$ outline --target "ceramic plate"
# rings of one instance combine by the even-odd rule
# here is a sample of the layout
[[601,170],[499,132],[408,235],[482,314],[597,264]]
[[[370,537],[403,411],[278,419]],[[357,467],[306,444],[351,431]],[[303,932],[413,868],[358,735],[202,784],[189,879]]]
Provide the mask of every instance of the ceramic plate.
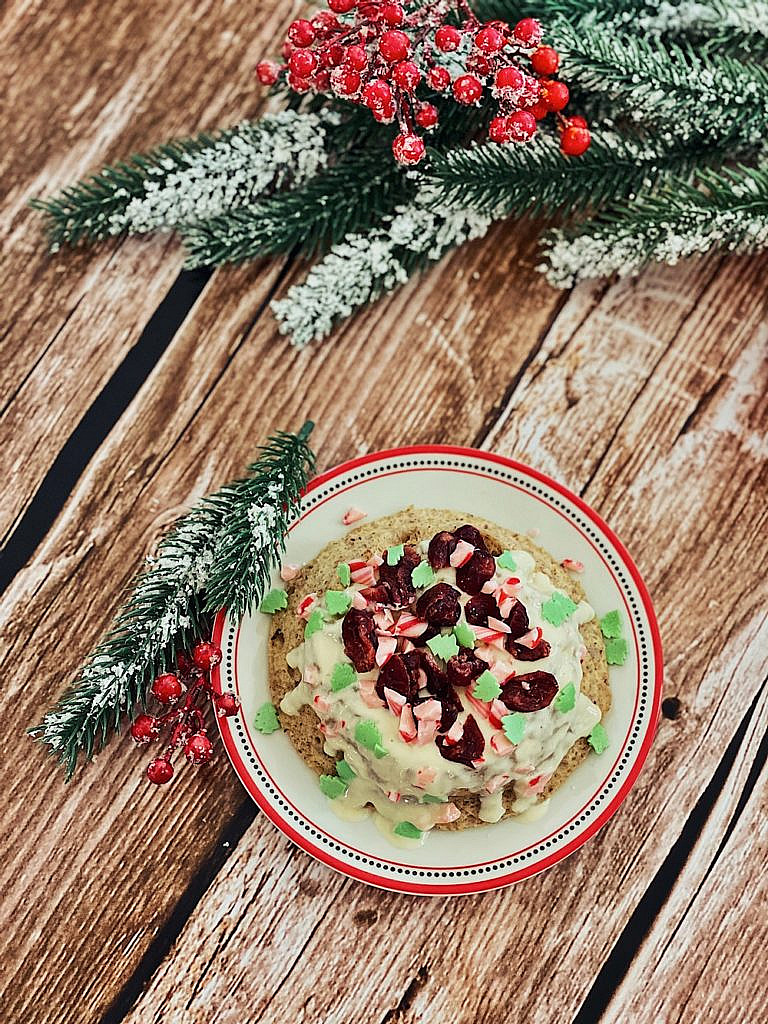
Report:
[[553,795],[545,817],[536,822],[503,821],[486,827],[430,833],[422,847],[404,850],[393,846],[370,819],[348,823],[336,816],[310,768],[299,757],[285,734],[260,735],[251,726],[256,709],[269,698],[267,675],[268,616],[257,612],[237,623],[221,612],[215,624],[215,638],[224,652],[215,685],[241,697],[241,714],[220,721],[222,739],[239,778],[263,812],[295,843],[324,864],[374,886],[420,894],[464,894],[502,887],[533,875],[559,862],[593,836],[617,809],[637,777],[653,739],[661,701],[662,660],[660,638],[649,595],[627,551],[605,523],[581,499],[541,473],[508,459],[479,450],[439,446],[423,446],[379,452],[345,463],[314,479],[308,486],[287,542],[285,562],[305,563],[329,542],[345,534],[341,516],[352,505],[365,511],[369,520],[395,512],[408,505],[451,509],[483,516],[517,532],[537,531],[536,540],[558,560],[571,557],[584,562],[583,584],[599,617],[615,607],[621,611],[630,653],[625,665],[609,670],[614,703],[604,722],[611,744],[601,756],[591,755]]

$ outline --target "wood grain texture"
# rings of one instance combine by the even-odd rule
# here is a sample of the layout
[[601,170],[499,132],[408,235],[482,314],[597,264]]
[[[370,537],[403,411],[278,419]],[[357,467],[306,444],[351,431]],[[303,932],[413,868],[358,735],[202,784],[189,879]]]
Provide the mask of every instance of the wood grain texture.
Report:
[[5,187],[0,207],[4,230],[4,320],[0,333],[0,426],[5,442],[0,451],[0,476],[14,479],[13,491],[4,490],[0,508],[0,543],[4,543],[64,441],[136,340],[182,266],[180,246],[168,237],[114,241],[51,256],[47,253],[40,215],[26,206],[31,197],[50,194],[100,166],[173,137],[223,127],[255,112],[262,94],[252,79],[255,62],[269,49],[298,5],[276,0],[260,3],[257,16],[249,5],[222,4],[210,0],[144,5],[121,0],[76,4],[61,0],[31,4],[18,1],[6,7],[0,27],[0,64],[5,102],[0,105],[0,176]]
[[[674,723],[663,720],[646,771],[611,825],[570,860],[514,889],[456,901],[383,894],[336,878],[274,838],[266,821],[257,819],[180,934],[179,942],[128,1019],[131,1024],[286,1019],[341,1022],[502,1021],[511,1016],[537,1023],[574,1018],[596,975],[701,795],[768,670],[768,626],[765,615],[765,460],[764,347],[759,281],[768,262],[765,257],[650,271],[636,283],[574,293],[515,389],[492,440],[495,448],[551,469],[553,465],[603,511],[634,550],[657,601],[670,667],[666,692],[677,694],[685,711]],[[575,394],[590,394],[597,377],[607,401],[586,399],[580,416],[569,414]],[[632,1004],[632,1020],[656,1022],[659,1018],[639,996]],[[745,1020],[758,1019],[760,1002],[742,1006]],[[716,942],[717,954],[728,960],[729,950]],[[261,953],[258,972],[252,968],[255,948]],[[754,942],[766,940],[765,921]]]
[[[449,259],[424,278],[371,309],[331,345],[299,352],[289,348],[263,307],[282,271],[277,263],[218,274],[147,382],[89,467],[49,536],[0,604],[0,633],[17,670],[9,686],[0,741],[14,840],[0,864],[3,916],[14,922],[0,938],[5,1017],[30,1019],[41,992],[46,992],[47,1021],[67,1020],[71,1005],[81,1006],[85,1020],[94,1020],[113,999],[180,896],[197,865],[206,863],[242,794],[222,761],[208,778],[187,771],[158,801],[141,777],[143,758],[126,744],[116,743],[68,789],[40,752],[22,744],[25,767],[21,776],[13,770],[20,731],[55,697],[106,623],[125,577],[179,508],[242,469],[267,430],[298,425],[308,413],[319,422],[315,442],[326,465],[364,450],[407,440],[464,440],[483,430],[488,410],[503,402],[511,368],[522,364],[561,300],[533,270],[533,241],[508,225]],[[509,318],[503,280],[515,267],[516,319]],[[44,937],[46,955],[32,976],[22,966]],[[423,385],[423,366],[432,366],[427,393]]]

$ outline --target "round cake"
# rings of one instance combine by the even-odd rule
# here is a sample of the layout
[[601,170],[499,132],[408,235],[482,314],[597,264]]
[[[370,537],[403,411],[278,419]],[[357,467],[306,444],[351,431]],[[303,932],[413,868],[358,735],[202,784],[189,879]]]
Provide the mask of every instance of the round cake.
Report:
[[601,631],[579,581],[526,535],[515,534],[486,520],[445,510],[409,509],[353,528],[295,573],[286,585],[288,605],[273,615],[269,641],[270,689],[283,727],[301,756],[320,777],[320,785],[342,817],[358,817],[371,812],[382,830],[408,841],[420,841],[431,828],[462,828],[495,822],[509,815],[539,816],[549,796],[590,752],[587,740],[610,706],[608,672]]

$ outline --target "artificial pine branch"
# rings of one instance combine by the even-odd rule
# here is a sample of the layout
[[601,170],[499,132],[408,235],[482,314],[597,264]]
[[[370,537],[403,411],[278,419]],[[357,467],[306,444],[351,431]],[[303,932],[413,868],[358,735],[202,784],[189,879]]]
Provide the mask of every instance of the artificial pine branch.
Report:
[[608,206],[598,217],[568,231],[554,231],[545,240],[548,279],[556,286],[568,287],[583,279],[617,274],[624,275],[635,273],[648,263],[655,261],[673,264],[686,257],[721,247],[731,251],[751,251],[768,245],[768,169],[739,167],[718,172],[701,172],[697,188],[681,180],[671,182],[655,194],[645,196],[633,203]]
[[388,214],[399,201],[405,201],[414,189],[387,150],[375,145],[369,149],[353,152],[300,187],[270,197],[262,201],[186,228],[181,233],[188,252],[187,266],[213,265],[244,262],[257,257],[296,250],[307,256],[330,247],[351,232],[365,230]]
[[[227,485],[184,515],[158,545],[157,553],[132,583],[110,630],[90,655],[74,684],[31,732],[47,745],[72,777],[80,752],[88,760],[106,743],[110,729],[118,730],[123,717],[145,699],[153,676],[172,667],[175,652],[208,633],[211,613],[230,600],[237,613],[260,601],[271,569],[284,548],[284,538],[295,506],[314,461],[306,440],[313,426],[308,421],[297,435],[280,433],[270,438],[243,479]],[[242,578],[228,578],[234,565]]]

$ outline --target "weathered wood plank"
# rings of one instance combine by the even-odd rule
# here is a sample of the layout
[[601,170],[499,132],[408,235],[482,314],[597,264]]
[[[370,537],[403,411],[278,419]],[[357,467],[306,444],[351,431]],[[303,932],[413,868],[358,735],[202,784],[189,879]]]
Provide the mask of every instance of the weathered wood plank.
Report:
[[[308,414],[318,421],[316,441],[324,466],[372,447],[412,440],[464,441],[481,431],[489,407],[502,402],[509,379],[537,343],[560,299],[533,270],[533,241],[509,226],[496,228],[485,242],[471,245],[425,277],[369,311],[332,344],[298,353],[277,336],[273,320],[259,314],[280,267],[253,267],[217,275],[151,377],[90,466],[33,562],[21,573],[0,607],[0,630],[14,666],[0,732],[10,841],[0,861],[3,912],[13,925],[3,930],[0,989],[6,993],[6,1017],[32,1020],[41,993],[45,993],[47,1021],[65,1020],[76,1003],[85,1020],[94,1020],[118,992],[184,888],[194,866],[205,862],[242,794],[222,761],[208,777],[186,770],[166,793],[150,792],[141,777],[142,756],[117,743],[67,789],[43,756],[17,740],[22,730],[52,700],[104,626],[126,576],[176,509],[240,470],[268,430],[297,425]],[[514,319],[503,286],[515,275]],[[22,965],[34,952],[37,968],[31,974]]]
[[3,302],[5,322],[0,332],[0,428],[6,441],[0,451],[0,475],[15,482],[0,501],[0,537],[6,538],[69,434],[133,344],[182,267],[180,247],[167,237],[107,243],[91,249],[48,256],[40,216],[26,206],[32,196],[48,195],[107,162],[173,137],[229,124],[256,110],[261,95],[251,71],[264,51],[270,49],[296,6],[272,0],[260,5],[258,17],[247,6],[185,0],[151,9],[125,0],[78,4],[54,0],[44,5],[10,4],[0,25],[0,65],[3,69],[5,103],[0,106],[0,174],[4,187],[0,204],[7,250]]
[[[566,863],[510,891],[457,901],[418,901],[402,895],[384,895],[333,876],[270,836],[271,825],[258,818],[190,919],[178,942],[129,1018],[130,1024],[283,1019],[374,1022],[501,1021],[512,1015],[536,1023],[573,1018],[599,969],[705,787],[768,669],[768,622],[765,616],[765,464],[761,443],[766,428],[764,347],[760,285],[767,259],[728,260],[717,274],[713,263],[648,272],[638,283],[615,285],[585,317],[580,292],[568,303],[511,398],[493,446],[558,472],[592,499],[634,549],[658,604],[669,662],[667,692],[678,694],[684,711],[675,722],[663,720],[645,772],[611,826]],[[578,416],[573,411],[573,395],[585,395]],[[253,949],[259,948],[261,971],[253,971]],[[308,885],[317,892],[308,906],[302,895]],[[293,924],[293,901],[298,903],[301,925]],[[278,930],[282,915],[288,915],[287,932]]]

